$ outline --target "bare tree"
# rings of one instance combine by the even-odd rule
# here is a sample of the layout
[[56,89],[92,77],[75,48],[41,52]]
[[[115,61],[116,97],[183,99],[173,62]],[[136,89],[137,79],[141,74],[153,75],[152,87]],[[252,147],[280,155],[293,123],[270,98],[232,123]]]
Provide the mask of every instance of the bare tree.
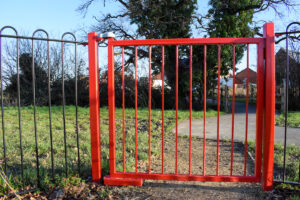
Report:
[[[34,40],[34,49],[32,49],[32,40],[24,39],[19,39],[19,57],[17,57],[17,52],[16,39],[8,39],[2,38],[2,77],[4,93],[11,99],[10,102],[14,102],[16,96],[14,88],[16,87],[17,60],[19,59],[19,68],[21,88],[21,96],[28,100],[23,104],[26,105],[31,104],[32,100],[32,56],[35,66],[36,88],[37,95],[36,96],[38,105],[44,105],[47,103],[48,85],[48,78],[50,78],[50,87],[56,94],[54,95],[61,96],[62,66],[62,43],[51,42],[49,46],[49,53],[48,50],[47,41]],[[65,89],[74,90],[75,80],[75,59],[74,44],[64,44],[64,62],[65,82],[66,80]],[[86,66],[84,59],[79,52],[77,56],[77,74],[78,80],[84,74]],[[54,103],[60,104],[61,98],[60,97]],[[70,91],[72,99],[74,95],[74,91]]]

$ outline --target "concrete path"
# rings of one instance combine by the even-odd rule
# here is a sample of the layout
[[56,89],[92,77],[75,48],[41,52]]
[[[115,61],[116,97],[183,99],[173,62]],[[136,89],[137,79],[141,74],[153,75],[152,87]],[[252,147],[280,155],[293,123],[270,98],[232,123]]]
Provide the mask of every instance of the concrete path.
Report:
[[[236,102],[235,104],[234,127],[234,141],[245,141],[246,119],[245,108],[245,104]],[[220,139],[231,139],[232,125],[232,114],[225,114],[220,116]],[[255,105],[249,105],[248,124],[248,140],[255,141],[256,131],[256,109]],[[206,120],[206,138],[211,139],[216,139],[217,135],[217,117],[208,117]],[[294,144],[300,147],[300,128],[288,128],[287,135],[287,144]],[[203,137],[203,119],[196,119],[192,121],[192,136],[198,136]],[[189,135],[189,120],[185,120],[178,125],[178,135]],[[283,143],[284,139],[284,127],[275,126],[275,143]],[[172,131],[175,133],[175,127]]]

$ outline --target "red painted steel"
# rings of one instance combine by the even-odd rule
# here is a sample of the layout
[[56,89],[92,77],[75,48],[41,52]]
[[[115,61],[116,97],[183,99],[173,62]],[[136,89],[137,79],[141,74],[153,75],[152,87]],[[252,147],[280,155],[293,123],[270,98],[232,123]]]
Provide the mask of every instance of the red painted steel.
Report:
[[158,45],[180,45],[209,44],[216,44],[214,45],[221,44],[248,44],[246,43],[253,44],[257,44],[265,39],[261,38],[185,38],[183,39],[156,39],[136,40],[118,40],[112,41],[111,45],[118,46],[137,46]]
[[100,181],[101,177],[101,160],[100,125],[100,107],[99,90],[98,57],[98,33],[89,33],[88,35],[89,65],[89,91],[90,113],[91,147],[92,171],[92,181]]
[[207,68],[206,64],[207,52],[207,45],[204,45],[204,108],[202,109],[204,109],[203,113],[204,111],[203,128],[203,177],[205,174],[205,153],[206,137],[206,72]]
[[123,172],[125,172],[125,88],[124,71],[125,71],[124,64],[124,47],[122,47],[122,123],[123,139],[123,150],[122,148],[123,152]]
[[151,173],[151,87],[152,89],[151,80],[151,52],[152,50],[150,45],[149,47],[149,77],[148,100],[149,115],[148,117],[149,119],[148,124],[149,122],[149,127],[148,132],[149,130],[148,141],[148,158],[149,160],[148,173]]
[[176,153],[175,154],[176,158],[175,159],[175,174],[177,174],[177,170],[178,158],[178,45],[176,45],[176,145],[175,149]]
[[192,58],[193,54],[192,49],[192,45],[190,45],[190,84],[189,82],[190,86],[190,106],[189,110],[190,108],[189,125],[189,175],[191,175],[191,157],[192,147],[191,149],[192,143],[192,76],[193,78],[192,69]]
[[132,173],[126,172],[128,173],[117,173],[112,177],[125,178],[140,178],[144,179],[161,180],[166,180],[187,181],[199,181],[220,182],[260,182],[260,181],[257,177],[251,176],[230,176],[218,175],[220,176],[208,175],[204,176],[200,175],[196,175],[178,174],[164,174],[150,173],[152,174],[144,173]]
[[264,118],[263,120],[264,108],[264,42],[260,42],[257,46],[257,84],[256,105],[256,136],[255,157],[255,176],[261,179],[262,154],[262,148],[263,124]]
[[[265,25],[265,38],[214,38],[192,39],[168,39],[148,40],[116,41],[111,38],[108,41],[108,84],[109,112],[110,172],[110,176],[104,177],[104,183],[111,185],[142,185],[142,179],[167,180],[194,181],[253,182],[260,182],[263,177],[263,187],[266,191],[272,188],[273,168],[274,126],[274,92],[274,29],[273,24],[269,23]],[[232,176],[233,158],[234,130],[234,100],[235,86],[233,90],[232,117],[231,146],[230,175],[219,175],[219,146],[220,116],[220,94],[221,62],[221,44],[229,44],[233,45],[232,55],[233,63],[233,86],[235,82],[235,44],[247,44],[247,87],[245,144],[247,144],[248,124],[248,95],[249,73],[249,44],[257,44],[257,98],[256,129],[255,176],[246,176],[247,147],[245,146],[244,176]],[[205,156],[206,134],[206,102],[207,48],[208,44],[213,44],[218,45],[218,102],[217,125],[217,156],[216,175],[205,175]],[[204,108],[203,131],[203,171],[202,175],[194,174],[191,173],[192,159],[191,155],[192,149],[192,124],[193,70],[192,68],[193,44],[204,45]],[[175,95],[176,119],[175,138],[176,142],[175,165],[175,174],[168,174],[164,173],[164,125],[165,121],[164,116],[164,97],[165,93],[164,89],[165,45],[176,45],[176,63],[175,70],[176,76]],[[189,45],[190,49],[190,91],[189,95],[190,101],[189,110],[190,114],[189,119],[189,174],[178,174],[178,118],[179,62],[179,45]],[[138,53],[137,46],[149,46],[149,97],[148,101],[149,117],[149,126],[148,153],[149,165],[147,173],[138,172],[138,159],[137,136],[138,132],[137,125],[137,84],[138,78],[137,65]],[[162,164],[161,173],[151,173],[151,90],[152,86],[151,73],[151,49],[153,45],[162,45]],[[131,173],[125,171],[125,103],[124,50],[125,46],[135,46],[135,172]],[[116,171],[115,142],[115,120],[114,111],[115,107],[114,74],[114,46],[122,46],[122,105],[123,119],[122,123],[123,127],[123,168],[122,172]],[[99,81],[94,78],[98,76],[98,71],[95,63],[97,63],[97,44],[98,38],[90,38],[96,40],[93,45],[89,40],[90,66],[90,92],[92,88],[95,96],[95,87],[99,87]],[[96,116],[94,110],[91,112],[91,136],[94,129],[92,129],[93,125],[98,124],[98,134],[100,130],[99,118],[92,118],[92,113]],[[261,176],[262,152],[262,147],[264,139],[264,151],[263,176]],[[97,175],[93,167],[93,180],[100,180],[101,176],[101,171]],[[101,160],[98,160],[92,164],[101,168]],[[266,47],[266,58],[264,59],[264,42]],[[264,73],[264,62],[266,62],[266,73]],[[99,93],[95,101],[99,103]],[[263,91],[271,91],[272,95]],[[263,127],[265,132],[264,138],[262,137],[263,133]],[[99,139],[98,148],[100,149],[100,136]],[[264,118],[263,113],[264,108],[266,113]],[[92,157],[94,151],[92,146]],[[90,64],[94,61],[94,66]]]
[[[116,166],[115,143],[115,99],[114,76],[114,46],[110,43],[115,39],[111,38],[108,38],[108,95],[109,117],[109,151],[110,175],[104,177],[104,183],[108,185],[132,185],[141,186],[142,184],[142,179],[140,178],[129,178],[123,179],[119,177],[115,177],[116,171]],[[136,151],[137,149],[137,130],[136,132]],[[137,109],[136,111],[136,127],[137,125]],[[137,159],[136,161],[136,172],[137,170]],[[137,67],[137,60],[136,62],[136,69]],[[136,159],[137,157],[137,150],[136,152]],[[125,175],[127,173],[121,172]],[[137,53],[137,48],[136,50],[136,55]]]
[[245,141],[244,145],[245,143],[244,152],[244,176],[246,176],[247,159],[247,147],[248,143],[247,145],[248,129],[248,105],[249,89],[249,44],[247,44],[247,73],[246,77],[247,75],[246,84],[246,115],[245,132]]
[[137,166],[138,168],[138,164],[137,149],[138,151],[137,146],[137,105],[138,107],[137,102],[137,55],[138,51],[137,50],[137,46],[135,46],[135,169],[136,173],[138,171]]
[[265,50],[265,104],[264,127],[264,149],[263,154],[264,152],[263,159],[264,157],[263,166],[263,186],[264,190],[272,190],[273,186],[273,174],[274,152],[274,142],[275,108],[275,56],[274,54],[275,50],[274,27],[274,23],[266,23],[264,26]]
[[217,160],[216,171],[216,175],[219,175],[219,136],[220,122],[219,124],[220,120],[220,75],[221,59],[221,47],[219,43],[218,48],[218,99],[217,122]]
[[233,53],[232,51],[233,57],[233,64],[232,81],[232,85],[233,83],[232,88],[233,86],[232,93],[232,125],[231,142],[231,156],[230,173],[231,177],[233,173],[232,171],[233,167],[233,153],[234,137],[234,124],[235,108],[235,44],[233,44]]
[[116,185],[125,186],[129,185],[136,186],[142,186],[143,182],[144,181],[140,178],[116,178],[109,176],[105,176],[104,179],[104,184],[107,185]]
[[165,78],[164,71],[164,54],[165,54],[164,50],[164,46],[162,46],[162,73],[161,77],[162,81],[162,174],[164,174],[164,76]]
[[109,38],[108,41],[108,97],[109,117],[109,151],[110,171],[110,175],[113,175],[116,171],[116,165],[115,144],[115,97],[114,76],[114,46],[110,44],[112,43],[110,42],[114,40],[113,38]]

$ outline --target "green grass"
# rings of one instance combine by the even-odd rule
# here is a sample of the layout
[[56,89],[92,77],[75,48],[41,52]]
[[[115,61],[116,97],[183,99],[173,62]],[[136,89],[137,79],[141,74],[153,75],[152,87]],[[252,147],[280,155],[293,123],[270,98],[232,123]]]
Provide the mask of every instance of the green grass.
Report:
[[[18,188],[22,185],[20,174],[20,166],[21,162],[19,129],[18,118],[18,111],[17,107],[4,107],[6,152],[8,168],[7,175],[13,187]],[[22,145],[23,145],[24,165],[24,175],[25,185],[35,185],[37,180],[36,177],[36,162],[33,107],[21,107]],[[39,155],[40,169],[42,186],[51,184],[51,158],[49,128],[49,118],[48,107],[37,107],[37,131]],[[64,149],[64,132],[61,106],[52,106],[52,126],[54,157],[54,165],[57,181],[60,182],[63,180],[65,168]],[[81,169],[80,177],[87,177],[91,175],[90,141],[89,116],[89,108],[79,107],[78,113],[79,125],[79,134]],[[77,147],[75,129],[75,106],[66,106],[66,131],[68,166],[69,176],[76,176],[77,172]],[[125,150],[126,168],[127,171],[134,171],[135,161],[135,109],[125,109],[125,140],[126,146]],[[148,160],[148,108],[138,108],[138,160]],[[100,109],[101,121],[102,165],[104,174],[108,173],[109,167],[108,159],[109,155],[108,118],[108,108],[104,107]],[[161,110],[151,110],[151,154],[160,155],[161,131]],[[122,109],[115,109],[116,163],[117,171],[122,171]],[[167,135],[175,125],[175,110],[165,110],[165,131]],[[179,122],[189,118],[189,111],[183,110],[179,110],[178,116]],[[3,135],[1,126],[0,141],[0,163],[3,156]],[[203,115],[203,111],[193,111],[193,118],[201,118]],[[217,111],[207,110],[207,117],[216,115]],[[0,179],[0,185],[3,185],[3,180]]]
[[[300,152],[300,148],[299,146],[291,145],[287,145],[286,152],[286,179],[287,181],[298,182],[299,174],[299,168]],[[274,147],[274,178],[278,180],[281,180],[282,178],[284,154],[284,148],[282,144],[275,144]],[[248,149],[254,156],[255,150],[255,142],[249,140],[248,145]]]
[[[300,111],[292,111],[288,112],[288,114],[287,123],[289,127],[295,127],[300,128]],[[285,121],[284,114],[281,114],[281,115],[277,117],[275,121],[276,125],[280,126],[284,126]]]

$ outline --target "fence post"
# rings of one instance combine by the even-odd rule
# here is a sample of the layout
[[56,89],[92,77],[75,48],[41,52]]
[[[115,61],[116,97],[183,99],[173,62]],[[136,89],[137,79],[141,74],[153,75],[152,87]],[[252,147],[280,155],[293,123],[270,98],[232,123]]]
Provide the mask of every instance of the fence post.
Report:
[[114,39],[115,38],[111,37],[109,38],[108,39],[108,97],[109,117],[109,158],[110,172],[110,176],[114,175],[116,171],[116,164],[115,145],[115,100],[114,73],[114,48],[109,41],[113,41]]
[[284,112],[285,108],[286,105],[284,105],[288,102],[285,101],[286,97],[286,83],[284,79],[282,86],[284,87],[280,88],[280,97],[281,107],[281,111]]
[[89,92],[90,114],[90,119],[91,149],[92,171],[92,181],[100,181],[101,177],[101,157],[100,122],[100,108],[99,85],[99,78],[98,55],[98,34],[94,32],[88,34],[88,42],[89,64]]
[[274,23],[266,23],[264,26],[265,50],[265,97],[264,132],[264,136],[263,159],[263,175],[262,186],[264,190],[273,190],[273,178],[274,156],[274,141],[275,119],[275,51],[274,28]]

